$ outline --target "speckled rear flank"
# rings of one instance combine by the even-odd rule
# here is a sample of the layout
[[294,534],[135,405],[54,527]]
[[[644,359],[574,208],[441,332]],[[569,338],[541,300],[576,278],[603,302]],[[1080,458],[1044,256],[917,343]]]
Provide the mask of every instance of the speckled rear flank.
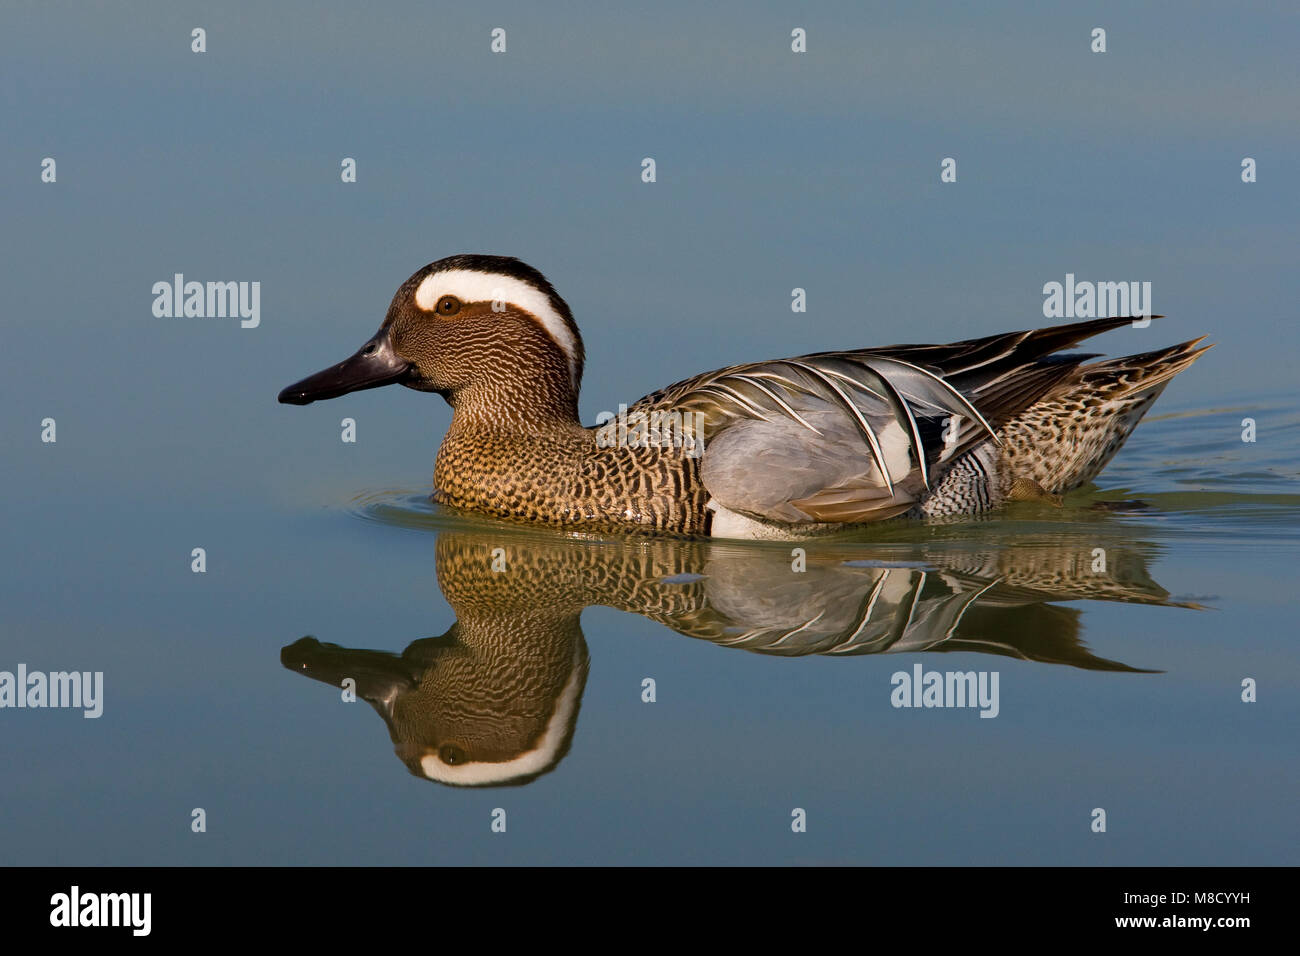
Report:
[[1001,465],[1003,478],[1029,477],[1049,493],[1061,495],[1094,479],[1109,462],[1170,381],[1195,361],[1204,350],[1195,347],[1198,340],[1155,351],[1082,367],[1076,377],[1007,424],[999,433],[1003,441]]
[[1017,479],[1028,479],[1049,495],[1062,495],[1091,481],[1105,468],[1170,381],[1202,354],[1192,341],[1156,351],[1085,366],[1056,390],[998,429],[999,444],[986,442],[958,460],[927,500],[914,510],[913,518],[974,514],[996,508],[1007,500]]

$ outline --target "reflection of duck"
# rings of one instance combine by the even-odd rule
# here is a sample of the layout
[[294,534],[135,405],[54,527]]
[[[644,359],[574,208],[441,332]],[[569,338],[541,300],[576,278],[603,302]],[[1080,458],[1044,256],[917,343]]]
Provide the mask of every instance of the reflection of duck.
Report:
[[1094,573],[1071,546],[1028,540],[1005,552],[898,552],[840,542],[806,553],[806,570],[794,571],[790,551],[666,539],[590,542],[542,535],[441,532],[436,545],[438,583],[458,620],[441,636],[414,641],[402,654],[351,649],[305,637],[281,651],[284,666],[339,687],[347,677],[384,718],[399,756],[414,774],[454,786],[522,784],[553,768],[569,749],[587,675],[589,658],[579,620],[583,608],[599,604],[639,614],[690,637],[774,656],[851,655],[928,651],[976,651],[1105,671],[1136,671],[1130,666],[1091,655],[1080,639],[1080,611],[1050,603],[1089,599],[1164,605],[1176,604],[1147,576],[1143,552],[1131,546],[1109,548],[1108,572]]
[[[447,784],[467,786],[525,782],[553,767],[569,748],[587,675],[588,657],[578,618],[584,605],[564,600],[562,592],[543,597],[506,574],[488,574],[465,588],[453,570],[449,581],[440,541],[438,579],[458,619],[443,635],[415,641],[400,655],[342,648],[306,637],[285,648],[281,656],[285,666],[339,687],[346,676],[355,679],[357,696],[370,702],[387,722],[397,753],[412,773]],[[482,555],[491,560],[485,544]]]
[[556,525],[745,538],[795,538],[905,514],[927,517],[977,514],[1009,500],[1052,499],[1088,482],[1105,466],[1171,379],[1199,357],[1198,340],[1113,360],[1083,364],[1096,355],[1060,354],[1083,341],[1136,320],[1108,318],[939,345],[905,345],[832,352],[733,366],[681,381],[635,402],[618,428],[583,428],[576,408],[585,352],[570,310],[540,271],[507,256],[462,255],[439,260],[418,270],[398,289],[378,332],[354,356],[283,389],[279,401],[299,405],[392,383],[444,395],[455,411],[434,467],[437,501],[493,516]]

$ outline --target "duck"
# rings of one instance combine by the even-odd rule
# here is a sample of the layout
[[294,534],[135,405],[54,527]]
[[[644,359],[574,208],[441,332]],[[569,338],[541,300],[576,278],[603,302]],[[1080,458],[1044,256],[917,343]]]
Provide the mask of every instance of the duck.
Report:
[[577,406],[586,353],[571,310],[542,272],[514,257],[466,253],[437,260],[416,271],[396,291],[378,331],[351,357],[282,389],[279,403],[303,405],[389,384],[441,395],[453,414],[435,458],[432,500],[450,510],[580,532],[622,532],[725,538],[791,540],[871,527],[892,519],[960,520],[1024,500],[1060,505],[1062,496],[1090,482],[1110,461],[1169,382],[1209,348],[1199,339],[1119,358],[1065,351],[1096,335],[1128,325],[1145,327],[1155,315],[1100,318],[943,344],[914,344],[832,351],[735,365],[680,380],[630,404],[618,421],[583,425]]

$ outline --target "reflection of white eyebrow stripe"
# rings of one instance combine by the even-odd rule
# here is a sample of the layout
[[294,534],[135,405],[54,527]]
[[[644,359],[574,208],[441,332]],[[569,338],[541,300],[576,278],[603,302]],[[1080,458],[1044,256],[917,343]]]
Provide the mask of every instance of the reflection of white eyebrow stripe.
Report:
[[577,385],[576,353],[577,345],[573,332],[552,305],[548,296],[528,283],[510,276],[467,270],[450,270],[429,274],[418,286],[414,298],[416,305],[426,311],[433,311],[439,299],[445,295],[453,295],[464,303],[501,301],[519,307],[535,316],[569,361],[572,382]]
[[426,777],[435,781],[454,785],[475,786],[488,785],[543,771],[555,761],[556,756],[575,720],[582,682],[582,648],[575,647],[571,674],[557,700],[555,709],[536,747],[510,760],[499,762],[472,762],[460,765],[445,765],[437,754],[428,754],[421,759],[421,767]]

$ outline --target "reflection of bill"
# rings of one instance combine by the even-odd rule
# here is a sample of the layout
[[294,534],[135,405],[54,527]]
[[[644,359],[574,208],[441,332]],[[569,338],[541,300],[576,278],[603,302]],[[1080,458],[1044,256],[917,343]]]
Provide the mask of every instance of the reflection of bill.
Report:
[[889,551],[855,543],[826,543],[792,563],[785,548],[761,548],[669,539],[602,542],[492,529],[485,532],[442,532],[436,544],[438,583],[457,620],[443,635],[414,641],[401,653],[345,648],[306,637],[282,649],[283,666],[338,687],[348,679],[385,720],[400,760],[417,776],[456,786],[521,785],[554,768],[570,748],[588,672],[588,653],[579,618],[586,606],[601,605],[639,614],[692,638],[773,656],[840,656],[949,651],[979,652],[1103,671],[1139,672],[1137,668],[1093,655],[1080,640],[1081,611],[1053,603],[1086,599],[1176,606],[1146,572],[1144,555],[1138,548],[1112,545],[1104,574],[1078,559],[1078,546],[1026,538],[1009,550]]
[[555,632],[520,635],[518,644],[510,635],[479,632],[461,620],[442,636],[415,641],[400,655],[344,648],[306,637],[285,648],[280,656],[285,666],[315,679],[338,685],[349,676],[355,681],[357,694],[370,703],[387,723],[398,756],[413,774],[454,786],[522,785],[554,767],[569,749],[587,674],[587,651],[575,619],[567,635]]

